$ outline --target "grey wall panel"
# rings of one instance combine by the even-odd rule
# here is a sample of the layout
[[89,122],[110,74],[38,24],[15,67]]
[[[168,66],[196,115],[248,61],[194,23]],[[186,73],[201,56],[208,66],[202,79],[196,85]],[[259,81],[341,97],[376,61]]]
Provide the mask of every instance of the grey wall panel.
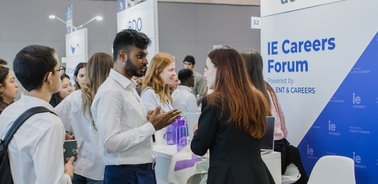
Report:
[[111,41],[111,45],[113,41],[117,32],[117,14],[118,10],[117,8],[117,4],[113,2],[106,2],[105,11],[106,15],[105,13],[106,20],[104,19],[106,22],[105,28],[106,32],[105,31],[106,40],[107,42]]
[[[73,4],[73,22],[74,26],[79,26],[95,16],[100,15],[104,18],[102,21],[94,21],[84,26],[88,29],[88,57],[101,48],[106,49],[101,51],[110,53],[110,49],[109,42],[113,41],[116,31],[116,20],[117,6],[116,1],[93,1],[71,0],[64,1],[54,0],[35,0],[31,1],[17,0],[10,1],[0,0],[0,57],[9,61],[13,59],[15,54],[24,46],[32,44],[40,44],[54,47],[59,57],[65,56],[65,24],[56,20],[52,20],[47,17],[53,14],[65,20],[65,9],[68,4]],[[92,48],[91,42],[95,42],[97,44]],[[8,47],[9,44],[19,46],[17,47]]]
[[180,3],[158,3],[158,13],[159,35],[159,42],[170,41],[179,42],[184,41],[182,42],[191,41],[196,41],[197,37],[197,23],[196,4]]
[[30,45],[35,44],[48,46],[54,48],[60,60],[62,56],[65,56],[65,45],[64,41],[1,41],[0,48],[2,50],[2,54],[0,58],[2,58],[8,61],[8,65],[11,69],[12,67],[12,63],[16,54],[23,48],[28,45]]
[[245,49],[250,48],[260,51],[260,30],[251,30],[251,16],[260,16],[260,6],[237,6],[225,5],[205,4],[183,3],[178,3],[158,2],[159,40],[160,52],[168,52],[176,57],[176,65],[177,71],[183,68],[182,61],[186,54],[192,54],[196,59],[195,71],[203,74],[206,56],[212,49],[214,45],[229,45],[240,51]]
[[112,55],[111,50],[112,44],[113,43],[109,41],[107,42],[93,41],[89,41],[88,43],[90,46],[88,52],[88,53],[92,53],[88,55],[88,60],[94,53],[99,52],[104,52],[109,54]]
[[[186,55],[190,54],[196,57],[197,51],[197,43],[193,41],[191,42],[184,42],[164,41],[160,41],[160,52],[165,52],[171,54],[175,57],[176,63],[176,72],[177,72],[184,67],[183,64],[183,60]],[[196,66],[195,69],[197,68]]]
[[[52,20],[48,19],[49,14],[54,14],[65,20],[65,7],[70,4],[73,4],[73,22],[76,27],[97,15],[102,15],[105,19],[100,22],[92,22],[86,25],[88,29],[88,46],[89,57],[96,52],[102,51],[110,54],[112,42],[116,33],[116,18],[117,8],[116,1],[94,1],[72,0],[63,1],[57,0],[16,0],[10,1],[4,0],[0,0],[0,57],[12,62],[16,53],[25,46],[31,44],[40,44],[54,47],[60,57],[65,56],[65,25],[57,20]],[[213,45],[228,44],[238,49],[249,48],[260,50],[260,31],[250,29],[250,17],[259,15],[259,6],[238,6],[207,4],[158,2],[159,40],[160,51],[167,52],[175,56],[177,63],[177,69],[181,69],[184,56],[188,54],[194,55],[197,61],[196,71],[202,73],[207,53],[211,50]]]

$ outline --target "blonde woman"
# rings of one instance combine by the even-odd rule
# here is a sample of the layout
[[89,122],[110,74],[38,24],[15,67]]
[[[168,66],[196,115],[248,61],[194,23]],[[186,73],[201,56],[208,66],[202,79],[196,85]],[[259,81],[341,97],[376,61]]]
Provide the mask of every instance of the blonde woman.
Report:
[[[142,87],[142,92],[141,96],[145,111],[154,110],[160,106],[163,112],[167,112],[174,109],[172,105],[173,102],[170,93],[170,87],[175,81],[176,74],[175,69],[175,61],[172,55],[165,53],[158,53],[153,57],[147,70],[144,79]],[[162,143],[162,135],[164,134],[164,130],[156,132],[155,138],[157,143]]]
[[66,131],[74,132],[73,133],[79,145],[79,156],[77,162],[76,160],[74,175],[72,183],[103,184],[104,171],[105,165],[101,153],[99,136],[97,134],[97,130],[94,123],[91,111],[91,107],[93,99],[96,94],[98,89],[108,76],[110,71],[114,64],[113,58],[111,55],[100,52],[94,54],[88,61],[86,67],[86,72],[85,76],[86,82],[81,86],[81,90],[76,90],[66,98],[56,107],[56,111],[63,123]]

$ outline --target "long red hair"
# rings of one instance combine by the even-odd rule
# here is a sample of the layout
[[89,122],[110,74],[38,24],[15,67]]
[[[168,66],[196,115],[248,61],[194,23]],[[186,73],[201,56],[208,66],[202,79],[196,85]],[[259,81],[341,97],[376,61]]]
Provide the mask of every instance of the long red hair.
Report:
[[260,138],[265,134],[267,117],[270,111],[269,106],[263,94],[254,87],[249,77],[243,60],[239,52],[232,48],[228,47],[224,47],[211,51],[208,55],[211,61],[217,69],[214,90],[211,94],[207,96],[207,100],[210,107],[215,106],[221,108],[221,116],[227,112],[230,116],[227,122],[233,125],[239,130],[249,133],[253,138]]

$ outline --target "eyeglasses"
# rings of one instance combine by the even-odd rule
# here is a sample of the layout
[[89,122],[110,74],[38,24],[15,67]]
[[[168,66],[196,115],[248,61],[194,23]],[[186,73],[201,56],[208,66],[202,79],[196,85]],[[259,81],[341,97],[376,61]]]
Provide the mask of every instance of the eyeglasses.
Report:
[[62,76],[65,72],[66,68],[64,66],[60,66],[58,70],[52,70],[55,71],[59,71],[59,75]]
[[[51,72],[59,71],[59,75],[61,76],[66,73],[65,72],[66,68],[64,66],[60,66],[58,70],[52,70]],[[46,75],[44,82],[47,82],[47,78],[49,73],[49,71]]]

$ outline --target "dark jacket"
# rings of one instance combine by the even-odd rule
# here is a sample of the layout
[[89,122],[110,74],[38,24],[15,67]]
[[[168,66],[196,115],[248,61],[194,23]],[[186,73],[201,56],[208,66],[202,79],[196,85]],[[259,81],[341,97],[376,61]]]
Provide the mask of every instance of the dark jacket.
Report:
[[270,173],[261,157],[260,148],[260,139],[254,138],[247,133],[238,130],[227,122],[229,114],[224,113],[222,117],[220,117],[221,108],[209,107],[205,97],[202,102],[202,112],[199,119],[199,128],[194,134],[191,144],[191,148],[194,153],[201,156],[205,154],[209,148],[210,154],[210,166],[208,172],[208,179],[207,183],[212,184],[274,184],[274,181]]

